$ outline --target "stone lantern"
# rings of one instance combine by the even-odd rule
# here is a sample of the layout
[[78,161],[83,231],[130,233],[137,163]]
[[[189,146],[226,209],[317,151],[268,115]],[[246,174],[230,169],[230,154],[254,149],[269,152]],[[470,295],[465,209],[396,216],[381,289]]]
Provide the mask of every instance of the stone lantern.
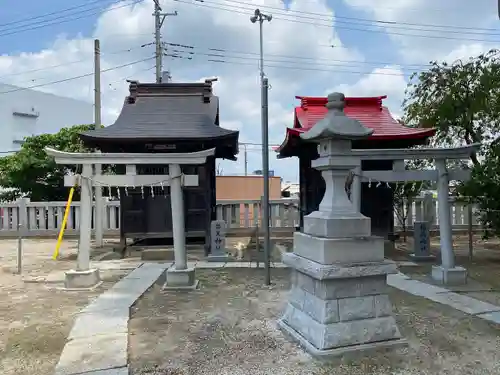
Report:
[[394,262],[384,260],[384,238],[372,236],[370,219],[362,215],[350,201],[345,190],[345,181],[350,171],[359,166],[362,161],[351,153],[352,141],[369,137],[374,131],[365,127],[358,121],[344,115],[344,95],[338,92],[328,95],[328,114],[311,129],[300,136],[305,140],[318,143],[319,158],[313,161],[313,167],[321,171],[326,184],[325,194],[318,210],[304,217],[304,230],[294,234],[294,251],[283,255],[283,262],[292,269],[292,287],[284,314],[279,321],[279,327],[315,356],[339,355],[349,352],[404,343],[392,313],[392,306],[387,293],[386,275],[398,271]]

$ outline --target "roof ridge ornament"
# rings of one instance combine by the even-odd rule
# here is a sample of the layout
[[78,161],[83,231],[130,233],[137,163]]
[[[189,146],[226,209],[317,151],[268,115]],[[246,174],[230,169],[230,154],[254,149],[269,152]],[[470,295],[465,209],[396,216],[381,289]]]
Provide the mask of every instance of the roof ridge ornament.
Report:
[[353,140],[364,139],[368,137],[373,133],[372,129],[367,128],[359,121],[346,116],[344,112],[345,104],[345,94],[336,92],[328,95],[326,106],[328,111],[325,117],[314,125],[310,130],[300,135],[302,139],[315,142],[330,138],[348,140]]

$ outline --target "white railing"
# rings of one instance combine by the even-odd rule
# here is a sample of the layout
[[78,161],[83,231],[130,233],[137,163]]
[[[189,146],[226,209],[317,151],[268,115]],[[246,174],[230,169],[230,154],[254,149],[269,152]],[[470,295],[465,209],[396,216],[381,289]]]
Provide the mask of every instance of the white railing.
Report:
[[[472,209],[472,215],[469,216],[469,205],[456,200],[453,198],[449,198],[450,206],[452,226],[453,230],[466,230],[469,226],[469,218],[472,226],[477,230],[480,226],[477,216],[477,209],[473,204]],[[422,220],[424,215],[424,204],[423,206],[424,199],[419,197],[410,205],[407,215],[406,223],[406,227],[409,231],[413,229],[413,222]],[[433,219],[431,223],[433,229],[439,229],[439,223],[438,204],[436,199],[433,199],[431,208]],[[401,230],[402,226],[396,214],[395,215],[395,225],[397,230]]]
[[[45,236],[57,236],[62,225],[66,202],[28,202],[0,203],[0,237],[8,237],[17,236],[18,223],[27,222],[22,235],[28,237]],[[217,204],[217,218],[225,220],[231,230],[246,229],[260,227],[261,220],[260,207],[260,200],[219,200]],[[292,199],[282,199],[270,201],[270,220],[272,229],[285,228],[299,227],[299,201]],[[119,234],[120,216],[120,201],[107,201],[103,204],[105,208],[104,223],[104,234],[108,236],[115,236]],[[467,207],[463,204],[451,201],[452,224],[454,229],[467,229],[468,225]],[[79,229],[80,203],[76,202],[71,204],[65,235],[70,236],[78,234]],[[412,205],[407,221],[407,228],[411,231],[413,222],[422,218],[423,207],[421,199],[417,199]],[[433,225],[437,228],[438,219],[437,206],[435,201],[434,206],[436,214]],[[478,227],[478,223],[474,214],[472,220],[473,227]],[[395,218],[396,228],[402,229],[396,216]],[[93,210],[92,226],[94,230],[95,214]]]

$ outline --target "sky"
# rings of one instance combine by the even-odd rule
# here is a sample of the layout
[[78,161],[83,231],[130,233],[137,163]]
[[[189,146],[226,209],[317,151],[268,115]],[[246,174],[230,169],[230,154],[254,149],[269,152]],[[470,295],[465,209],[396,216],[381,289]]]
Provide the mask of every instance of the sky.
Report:
[[[259,72],[259,27],[248,20],[256,7],[274,18],[264,24],[264,38],[265,72],[271,86],[269,94],[269,139],[271,146],[283,142],[286,127],[293,126],[293,110],[298,102],[295,96],[324,96],[337,90],[349,96],[389,96],[384,102],[396,117],[402,116],[401,105],[411,73],[427,70],[431,60],[454,62],[500,46],[500,24],[496,0],[185,0],[162,0],[163,12],[177,12],[177,16],[167,16],[162,29],[162,38],[166,47],[163,69],[171,71],[173,83],[202,81],[208,77],[219,77],[213,88],[219,97],[221,126],[240,131],[240,141],[256,144],[247,148],[248,171],[260,170],[262,165]],[[103,123],[112,124],[119,113],[128,90],[127,79],[154,82],[154,22],[152,0],[24,0],[0,0],[0,82],[7,83],[88,101],[93,101],[93,40],[99,38],[101,45]],[[298,160],[294,158],[278,160],[271,150],[270,168],[285,181],[298,182]],[[221,161],[219,168],[226,174],[244,174],[244,153],[241,147],[238,161]]]

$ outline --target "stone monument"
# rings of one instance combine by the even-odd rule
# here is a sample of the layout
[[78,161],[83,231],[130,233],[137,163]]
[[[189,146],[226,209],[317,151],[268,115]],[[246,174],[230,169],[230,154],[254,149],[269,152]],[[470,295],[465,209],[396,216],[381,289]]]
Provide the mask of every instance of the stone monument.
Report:
[[219,262],[225,262],[230,259],[226,251],[226,222],[223,220],[215,220],[211,222],[211,251],[207,258],[208,261]]
[[425,194],[423,204],[423,221],[414,221],[413,227],[414,253],[410,254],[410,259],[417,261],[433,261],[436,257],[431,253],[430,242],[430,235],[431,227],[435,220],[435,216],[436,206],[435,208],[432,194]]
[[333,93],[328,96],[327,116],[301,137],[305,140],[318,143],[319,158],[313,162],[313,167],[321,171],[326,184],[325,194],[318,210],[304,217],[304,231],[294,233],[294,252],[283,254],[283,262],[292,269],[292,287],[284,314],[278,323],[281,329],[315,356],[335,356],[354,351],[404,344],[392,312],[392,306],[388,296],[386,280],[387,274],[396,272],[398,267],[392,262],[384,260],[384,238],[371,236],[371,220],[362,215],[350,201],[345,191],[345,180],[351,170],[360,165],[361,161],[351,153],[351,141],[367,138],[373,132],[356,120],[346,117],[344,113],[345,99],[343,94]]

